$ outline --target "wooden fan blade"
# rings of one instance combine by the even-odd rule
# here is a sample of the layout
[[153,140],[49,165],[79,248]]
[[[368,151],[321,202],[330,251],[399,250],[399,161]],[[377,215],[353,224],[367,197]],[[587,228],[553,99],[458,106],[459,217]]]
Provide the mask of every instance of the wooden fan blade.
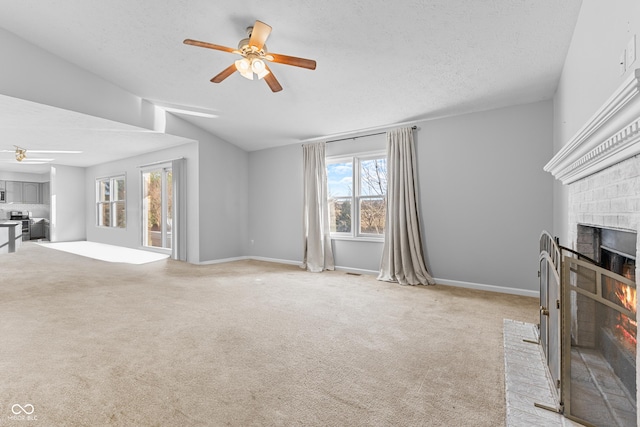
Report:
[[269,52],[269,53],[273,58],[272,62],[295,66],[312,70],[316,70],[316,61],[308,59],[278,54],[273,53]]
[[255,46],[258,50],[262,49],[272,29],[270,26],[260,21],[256,20],[252,30],[249,42],[249,46]]
[[235,64],[236,63],[234,63],[218,74],[211,79],[211,82],[216,83],[220,83],[235,72],[237,70]]
[[265,63],[266,68],[269,72],[269,74],[268,74],[263,78],[273,92],[278,92],[282,90],[282,87],[276,78],[273,73]]
[[205,42],[189,39],[185,39],[183,43],[186,44],[200,47],[223,51],[226,52],[232,53],[236,52],[236,50],[232,48],[227,47]]

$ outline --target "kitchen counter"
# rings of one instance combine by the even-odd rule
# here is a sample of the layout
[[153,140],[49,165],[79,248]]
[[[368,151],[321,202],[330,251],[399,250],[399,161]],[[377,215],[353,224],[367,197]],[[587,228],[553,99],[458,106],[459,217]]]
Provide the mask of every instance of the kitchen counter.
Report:
[[16,250],[22,245],[22,223],[19,221],[0,221],[0,254],[16,252]]

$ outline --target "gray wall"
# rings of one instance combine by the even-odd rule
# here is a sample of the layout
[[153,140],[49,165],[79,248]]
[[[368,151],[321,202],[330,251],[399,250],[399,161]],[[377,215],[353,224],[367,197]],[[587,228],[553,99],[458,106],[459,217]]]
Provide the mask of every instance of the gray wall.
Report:
[[[619,57],[631,37],[636,34],[637,53],[640,45],[640,2],[636,0],[620,0],[613,2],[605,2],[597,0],[584,0],[580,12],[554,101],[554,152],[559,151],[580,129],[617,88],[632,73],[630,68],[621,76],[619,72]],[[555,181],[554,186],[554,234],[560,237],[561,244],[569,245],[568,214],[568,188]],[[640,68],[640,59],[636,59],[632,69]]]
[[245,256],[248,248],[248,220],[249,200],[248,176],[249,158],[248,153],[173,115],[167,113],[167,133],[184,136],[198,141],[198,175],[197,179],[199,208],[197,222],[198,233],[200,237],[199,244],[200,261],[204,262]]
[[[537,275],[538,239],[541,231],[552,227],[552,178],[541,169],[552,155],[552,103],[548,101],[418,123],[416,138],[422,222],[428,260],[433,275],[448,282],[460,284],[469,283],[536,292],[538,288]],[[302,204],[302,155],[300,145],[294,145],[249,153],[250,200],[249,233],[254,242],[248,254],[254,256],[300,262],[302,258],[301,208]],[[336,265],[353,269],[378,270],[382,244],[370,242],[334,241]],[[372,138],[368,141],[330,143],[327,149],[328,155],[377,149],[380,139]]]
[[249,153],[249,235],[250,242],[248,255],[294,262],[301,262],[303,245],[302,230],[302,150],[299,144],[258,151]]
[[552,104],[547,101],[424,122],[420,124],[416,145],[417,149],[422,222],[428,262],[435,278],[456,282],[466,282],[532,291],[537,291],[539,286],[537,277],[538,241],[541,231],[552,227],[552,178],[541,169],[552,154]]

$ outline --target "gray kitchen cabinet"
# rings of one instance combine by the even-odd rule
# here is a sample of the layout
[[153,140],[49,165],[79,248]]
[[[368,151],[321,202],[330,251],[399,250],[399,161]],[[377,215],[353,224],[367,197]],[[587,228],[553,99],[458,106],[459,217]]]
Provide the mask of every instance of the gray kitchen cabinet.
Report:
[[11,181],[5,181],[4,184],[6,188],[5,193],[6,203],[23,204],[50,204],[50,183]]
[[40,183],[30,182],[23,182],[22,185],[23,189],[22,190],[22,202],[26,204],[40,204]]
[[32,240],[37,239],[41,239],[45,237],[45,221],[43,220],[38,220],[40,221],[35,221],[31,223],[31,236],[30,236]]
[[6,181],[6,199],[7,203],[22,203],[23,195],[23,189],[22,182],[14,181]]

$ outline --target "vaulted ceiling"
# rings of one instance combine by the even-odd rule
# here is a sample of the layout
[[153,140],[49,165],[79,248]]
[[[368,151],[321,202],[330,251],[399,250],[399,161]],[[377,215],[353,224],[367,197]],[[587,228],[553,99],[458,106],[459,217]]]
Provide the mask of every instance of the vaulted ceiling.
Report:
[[[580,8],[581,0],[490,0],[480,1],[458,0],[324,0],[285,0],[274,2],[247,0],[174,0],[170,1],[92,0],[24,0],[0,2],[0,27],[143,98],[211,112],[216,118],[181,117],[248,151],[298,142],[303,139],[542,100],[553,97]],[[235,73],[219,85],[208,81],[238,58],[235,54],[184,45],[182,40],[190,38],[235,48],[257,18],[274,28],[267,41],[269,51],[317,60],[317,69],[313,71],[274,63],[269,65],[284,89],[274,94],[263,81],[250,81]],[[21,58],[2,58],[17,62]]]

